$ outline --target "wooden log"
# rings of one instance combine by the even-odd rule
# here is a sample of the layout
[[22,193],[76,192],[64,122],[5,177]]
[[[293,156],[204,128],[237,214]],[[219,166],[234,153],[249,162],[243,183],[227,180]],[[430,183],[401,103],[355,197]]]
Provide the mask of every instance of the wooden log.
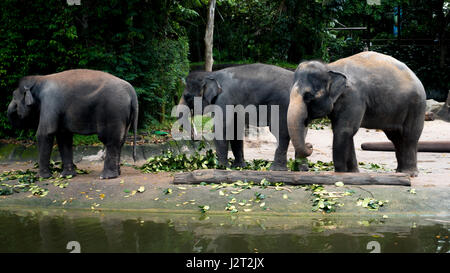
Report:
[[254,181],[258,183],[264,178],[271,182],[282,182],[287,185],[323,184],[334,185],[336,181],[341,181],[345,184],[352,185],[388,185],[411,186],[410,175],[402,173],[347,173],[325,172],[304,172],[276,171],[226,170],[208,169],[203,170],[196,170],[192,172],[175,173],[173,184],[199,184],[203,182],[208,183],[223,183],[221,182],[231,183],[240,180]]
[[[450,152],[450,141],[419,141],[418,146],[418,152],[435,152],[446,153]],[[392,142],[367,142],[361,144],[361,150],[376,151],[396,151]]]

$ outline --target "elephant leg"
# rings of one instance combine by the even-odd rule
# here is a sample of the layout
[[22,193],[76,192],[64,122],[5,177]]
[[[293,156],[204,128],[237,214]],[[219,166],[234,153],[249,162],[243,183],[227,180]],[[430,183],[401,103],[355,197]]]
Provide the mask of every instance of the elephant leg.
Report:
[[338,124],[339,125],[333,126],[333,160],[336,173],[337,172],[358,172],[357,162],[355,152],[353,138],[357,131],[359,127],[355,126],[350,127],[346,126],[344,127]]
[[48,178],[52,176],[52,174],[49,167],[50,159],[51,154],[54,140],[54,135],[52,134],[45,134],[39,133],[38,129],[37,140],[38,147],[39,153],[39,176],[43,178]]
[[128,126],[127,129],[126,129],[121,142],[119,150],[119,153],[117,165],[119,176],[121,173],[121,165],[120,167],[121,163],[120,165],[121,152],[124,144],[125,144],[128,131],[129,131],[130,126]]
[[115,131],[109,131],[107,130],[103,132],[99,133],[99,139],[105,144],[106,152],[103,171],[100,176],[101,179],[107,179],[114,178],[119,176],[119,168],[121,148],[123,143],[123,134],[124,128],[120,129],[120,125],[114,126],[106,126],[106,128],[115,128]]
[[244,158],[244,150],[243,145],[244,147],[243,140],[231,140],[230,143],[231,148],[235,159],[232,165],[232,167],[245,167],[246,165]]
[[351,145],[351,138],[350,134],[346,133],[334,133],[333,136],[333,157],[334,167],[336,172],[347,172],[348,170],[347,166],[348,156],[348,146]]
[[226,140],[215,140],[216,153],[218,160],[219,165],[225,167],[229,167],[228,158],[228,141]]
[[411,177],[415,177],[418,176],[419,170],[418,172],[417,163],[417,152],[418,140],[410,139],[407,137],[402,138],[404,139],[402,143],[401,142],[402,149],[402,153],[399,155],[403,162],[403,166],[402,168],[397,171],[399,172],[408,173]]
[[354,143],[352,135],[348,148],[347,146],[347,162],[346,160],[347,166],[347,172],[359,172],[358,164],[357,162]]
[[270,168],[270,170],[277,171],[283,171],[287,170],[287,152],[290,140],[289,134],[287,132],[287,128],[285,133],[281,132],[281,133],[277,140],[277,146],[274,157],[274,160]]
[[424,126],[424,122],[425,106],[418,105],[411,108],[406,119],[402,129],[401,134],[399,146],[401,150],[396,159],[402,161],[402,166],[397,169],[398,172],[408,173],[412,177],[418,176],[417,160],[418,142],[422,132]]
[[57,135],[56,133],[56,138],[58,145],[61,158],[63,167],[63,171],[61,172],[61,176],[63,177],[70,176],[74,176],[77,174],[76,171],[76,167],[73,162],[73,134],[69,133],[58,133]]
[[397,167],[396,172],[400,172],[407,173],[414,177],[418,175],[417,162],[417,152],[418,138],[411,139],[410,137],[406,136],[399,131],[391,131],[385,130],[385,133],[389,140],[394,144],[397,161]]
[[347,107],[351,104],[347,102],[344,102],[338,105],[335,105],[335,112],[329,116],[332,122],[333,136],[333,161],[336,172],[358,172],[357,161],[355,151],[353,138],[360,127],[365,110],[362,106]]
[[103,170],[100,176],[101,179],[109,179],[114,178],[119,176],[118,163],[119,158],[120,154],[120,148],[119,143],[112,143],[114,144],[105,145],[106,149],[106,153]]
[[[244,142],[243,144],[244,137],[245,125],[246,124],[238,124],[237,119],[237,114],[235,114],[234,117],[234,122],[231,124],[226,123],[228,128],[232,126],[234,127],[234,131],[233,129],[234,134],[233,139],[230,140],[230,144],[232,152],[234,156],[234,161],[231,167],[235,168],[238,167],[245,167],[246,165],[244,158]],[[244,126],[238,126],[240,125],[244,125]]]

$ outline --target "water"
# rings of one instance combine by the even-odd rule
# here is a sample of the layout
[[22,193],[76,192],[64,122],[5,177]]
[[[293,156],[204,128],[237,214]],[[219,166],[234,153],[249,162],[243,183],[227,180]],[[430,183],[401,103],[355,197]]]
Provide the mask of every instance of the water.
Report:
[[382,220],[378,219],[331,218],[268,217],[259,218],[236,216],[212,216],[133,213],[103,213],[60,211],[55,212],[30,210],[26,211],[0,210],[0,252],[69,252],[75,249],[67,245],[72,241],[79,245],[80,252],[162,252],[166,253],[209,252],[229,253],[278,252],[362,252],[367,253],[372,251],[389,252],[423,252],[438,253],[449,252],[449,222],[430,219],[403,219],[399,220],[389,219]]

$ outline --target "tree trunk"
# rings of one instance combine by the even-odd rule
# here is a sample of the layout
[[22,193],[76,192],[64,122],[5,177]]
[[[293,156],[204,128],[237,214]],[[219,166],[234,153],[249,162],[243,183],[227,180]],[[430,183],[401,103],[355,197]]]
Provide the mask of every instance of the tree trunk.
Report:
[[248,181],[253,181],[258,183],[264,178],[271,182],[282,182],[288,185],[323,184],[334,185],[338,180],[348,185],[390,185],[411,186],[409,174],[397,173],[346,173],[324,172],[315,173],[311,172],[274,171],[225,170],[208,169],[206,170],[197,170],[190,172],[178,173],[174,174],[174,184],[199,184],[203,182],[208,183],[223,183],[221,182],[231,183],[240,180],[244,178]]
[[213,61],[213,37],[214,23],[214,19],[216,0],[210,0],[209,2],[208,13],[207,23],[204,41],[205,39],[205,71],[209,71],[210,72],[212,71]]

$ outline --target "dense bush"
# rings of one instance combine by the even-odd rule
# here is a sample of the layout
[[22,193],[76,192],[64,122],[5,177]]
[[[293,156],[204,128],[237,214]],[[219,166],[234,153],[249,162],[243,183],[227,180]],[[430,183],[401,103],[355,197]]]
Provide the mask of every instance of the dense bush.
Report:
[[[327,23],[322,10],[322,4],[318,1],[276,0],[249,0],[245,1],[225,0],[218,2],[214,33],[214,60],[219,61],[239,61],[244,60],[268,62],[298,62],[303,58],[321,58],[321,41],[322,31]],[[187,25],[191,50],[191,61],[200,61],[203,57],[203,42],[204,16],[199,9],[200,16],[191,25]]]
[[[318,59],[332,61],[358,53],[367,48],[390,55],[406,63],[419,77],[423,83],[429,98],[444,100],[449,88],[449,71],[450,56],[448,52],[450,5],[444,5],[444,0],[382,0],[380,5],[368,5],[368,1],[354,0],[248,0],[244,1],[230,0],[218,1],[214,41],[214,60],[221,62],[240,62],[291,63],[298,64],[301,60]],[[193,19],[187,27],[191,52],[191,61],[200,62],[203,58],[203,34],[205,13],[203,8],[198,10],[201,16]],[[402,15],[399,19],[400,27],[399,37],[393,35],[394,20],[394,11],[397,7],[402,9]],[[329,30],[334,27],[367,27],[367,30]]]

